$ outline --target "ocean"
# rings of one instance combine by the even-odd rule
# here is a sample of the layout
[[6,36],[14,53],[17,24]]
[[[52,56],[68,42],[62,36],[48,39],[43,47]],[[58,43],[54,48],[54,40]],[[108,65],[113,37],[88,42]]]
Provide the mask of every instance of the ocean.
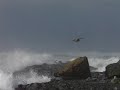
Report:
[[15,87],[19,84],[28,84],[37,82],[41,83],[42,82],[48,82],[52,79],[51,78],[47,76],[41,75],[38,76],[37,73],[31,71],[28,76],[30,77],[28,77],[21,75],[20,77],[14,78],[13,73],[16,71],[18,71],[25,68],[25,67],[35,65],[39,65],[45,63],[51,64],[55,63],[59,61],[65,62],[67,61],[71,61],[80,56],[86,56],[88,57],[89,65],[94,67],[98,69],[95,70],[95,72],[101,72],[105,71],[105,67],[110,64],[118,62],[120,58],[119,57],[119,53],[98,53],[94,52],[80,53],[70,53],[72,52],[66,53],[41,53],[28,51],[22,50],[13,50],[15,51],[1,52],[0,53],[0,90],[14,90]]

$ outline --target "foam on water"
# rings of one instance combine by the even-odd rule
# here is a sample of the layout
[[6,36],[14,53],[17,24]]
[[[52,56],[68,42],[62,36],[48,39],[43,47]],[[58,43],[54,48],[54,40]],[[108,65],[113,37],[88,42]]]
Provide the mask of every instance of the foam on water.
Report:
[[96,68],[99,68],[95,71],[101,72],[105,71],[105,67],[110,64],[115,63],[119,61],[119,57],[105,57],[107,58],[103,57],[98,57],[100,58],[95,57],[93,58],[88,58],[90,66],[92,66]]
[[19,75],[15,77],[14,76],[13,83],[14,87],[18,85],[19,84],[27,84],[39,82],[39,83],[48,82],[52,79],[46,76],[40,75],[38,76],[36,72],[30,71],[31,72],[27,73],[27,75]]
[[11,73],[6,73],[2,71],[0,71],[0,90],[14,90],[15,87],[17,87],[17,85],[22,84],[27,84],[40,82],[39,83],[45,82],[49,82],[51,79],[46,76],[41,76],[43,75],[39,76],[34,72],[31,72],[29,75],[29,77],[21,76],[16,77],[18,78],[13,77],[12,73],[10,74]]
[[13,82],[12,84],[13,79],[12,74],[8,73],[6,73],[0,70],[0,90],[13,90]]

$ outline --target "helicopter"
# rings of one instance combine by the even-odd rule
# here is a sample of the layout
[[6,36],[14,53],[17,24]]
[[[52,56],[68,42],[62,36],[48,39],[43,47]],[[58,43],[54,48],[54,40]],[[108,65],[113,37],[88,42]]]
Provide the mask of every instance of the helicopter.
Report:
[[77,42],[80,42],[81,39],[85,39],[83,38],[76,38],[71,41]]

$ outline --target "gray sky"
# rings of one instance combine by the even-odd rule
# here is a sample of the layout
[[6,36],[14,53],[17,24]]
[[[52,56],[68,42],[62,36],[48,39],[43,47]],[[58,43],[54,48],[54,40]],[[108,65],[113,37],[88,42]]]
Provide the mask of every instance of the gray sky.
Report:
[[[120,35],[120,0],[1,0],[0,3],[0,50],[7,50],[16,48],[20,48],[22,49],[27,48],[31,50],[40,51],[60,52],[83,51],[90,51],[111,52],[120,52],[120,39],[119,41]],[[75,36],[79,36],[80,35],[85,38],[85,39],[80,42],[81,43],[76,44],[71,41]]]

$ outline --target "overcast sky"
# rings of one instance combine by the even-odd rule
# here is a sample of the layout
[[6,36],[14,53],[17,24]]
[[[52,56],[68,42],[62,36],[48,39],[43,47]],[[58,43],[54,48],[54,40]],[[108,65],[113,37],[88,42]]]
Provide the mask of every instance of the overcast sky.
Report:
[[[1,0],[0,3],[0,50],[7,50],[16,48],[20,48],[22,49],[27,48],[31,50],[40,51],[61,52],[82,51],[90,51],[111,52],[120,52],[120,0]],[[77,44],[73,42],[72,41],[73,38],[79,36],[86,38],[83,40],[81,40],[81,42]]]

